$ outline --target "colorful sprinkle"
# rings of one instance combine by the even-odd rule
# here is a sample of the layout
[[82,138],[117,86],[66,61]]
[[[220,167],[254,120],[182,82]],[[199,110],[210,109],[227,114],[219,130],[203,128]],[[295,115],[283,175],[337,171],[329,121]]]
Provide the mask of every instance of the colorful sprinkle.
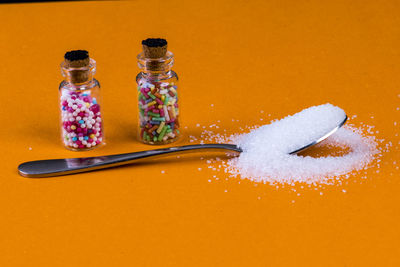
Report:
[[147,80],[144,82],[139,82],[138,90],[139,96],[138,98],[140,126],[140,137],[143,142],[153,144],[162,144],[169,143],[175,140],[179,137],[179,133],[174,132],[178,127],[179,109],[177,103],[178,97],[177,88],[174,83],[162,82],[163,83],[157,82],[151,83]]
[[89,149],[95,147],[103,142],[103,135],[100,108],[96,98],[93,98],[91,93],[82,93],[78,91],[69,91],[71,89],[61,88],[60,105],[62,121],[62,134],[64,145],[68,148],[75,150]]

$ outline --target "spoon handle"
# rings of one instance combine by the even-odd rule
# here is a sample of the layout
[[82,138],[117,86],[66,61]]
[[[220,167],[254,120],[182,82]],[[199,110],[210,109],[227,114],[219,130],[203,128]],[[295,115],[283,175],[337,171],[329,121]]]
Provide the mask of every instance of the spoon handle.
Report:
[[119,166],[129,164],[134,162],[137,160],[155,156],[166,155],[179,152],[189,152],[193,150],[204,149],[220,149],[231,150],[237,152],[241,152],[241,149],[235,145],[229,144],[198,144],[194,145],[190,145],[174,147],[129,153],[94,157],[61,159],[56,159],[32,161],[23,163],[18,166],[19,174],[22,176],[31,178],[48,177],[72,174]]

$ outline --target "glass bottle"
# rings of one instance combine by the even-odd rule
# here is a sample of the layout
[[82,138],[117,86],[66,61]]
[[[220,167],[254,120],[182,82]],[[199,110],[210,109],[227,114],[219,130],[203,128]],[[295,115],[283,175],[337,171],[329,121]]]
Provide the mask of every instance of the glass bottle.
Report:
[[59,87],[59,94],[61,117],[61,136],[64,146],[68,149],[75,151],[82,151],[92,149],[104,144],[104,135],[101,109],[100,86],[99,82],[93,78],[96,71],[96,61],[90,58],[88,52],[83,50],[75,50],[66,53],[64,57],[65,59],[61,64],[61,72],[65,79],[61,83]]
[[142,42],[144,51],[137,56],[138,61],[138,65],[141,71],[136,77],[138,94],[139,120],[139,140],[146,144],[159,145],[167,144],[175,141],[180,137],[179,122],[180,112],[178,102],[178,92],[177,87],[178,77],[176,73],[171,70],[174,62],[174,56],[171,52],[167,51],[167,42],[163,39],[147,39]]

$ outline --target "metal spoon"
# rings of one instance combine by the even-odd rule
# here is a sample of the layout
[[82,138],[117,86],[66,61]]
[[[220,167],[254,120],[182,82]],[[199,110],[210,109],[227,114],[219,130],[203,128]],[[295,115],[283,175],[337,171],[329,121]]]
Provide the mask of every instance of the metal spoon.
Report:
[[[173,153],[179,153],[202,149],[207,149],[228,150],[240,153],[243,150],[235,145],[231,144],[197,144],[195,145],[189,145],[144,151],[129,153],[103,156],[82,158],[57,159],[33,161],[23,163],[18,166],[19,174],[22,176],[31,178],[48,177],[65,175],[84,172],[130,164],[137,160],[155,156],[166,155]],[[332,134],[342,126],[343,126],[347,119],[346,115],[344,120],[332,130],[317,140],[305,146],[295,150],[290,153],[291,154],[297,153],[306,149],[322,141]]]

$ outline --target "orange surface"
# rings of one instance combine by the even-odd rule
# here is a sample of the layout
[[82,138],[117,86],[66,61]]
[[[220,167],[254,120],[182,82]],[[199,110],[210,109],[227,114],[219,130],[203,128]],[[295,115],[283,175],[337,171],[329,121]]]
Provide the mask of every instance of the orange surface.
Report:
[[[399,160],[399,125],[400,89],[400,4],[395,1],[154,1],[82,2],[0,5],[0,104],[1,127],[0,222],[0,266],[400,266],[399,172],[393,162]],[[176,54],[176,71],[180,77],[181,100],[185,138],[177,144],[189,144],[189,135],[198,135],[202,129],[196,123],[208,126],[220,120],[220,131],[238,132],[240,127],[259,124],[262,117],[280,118],[309,106],[329,102],[342,107],[350,116],[357,115],[351,122],[357,125],[364,123],[376,126],[377,137],[393,144],[389,152],[384,154],[379,168],[368,169],[366,179],[355,173],[341,186],[326,186],[317,190],[286,187],[282,189],[238,179],[226,179],[226,174],[212,172],[198,153],[180,160],[171,158],[148,164],[49,179],[27,179],[17,175],[17,165],[24,161],[40,159],[98,155],[151,149],[136,140],[137,116],[135,77],[138,71],[135,58],[140,49],[140,40],[151,36],[168,38],[170,50]],[[57,88],[61,78],[59,67],[64,52],[72,49],[87,49],[98,64],[97,78],[102,85],[107,145],[99,150],[81,153],[66,151],[59,142]],[[205,159],[213,158],[216,154],[205,154]]]

